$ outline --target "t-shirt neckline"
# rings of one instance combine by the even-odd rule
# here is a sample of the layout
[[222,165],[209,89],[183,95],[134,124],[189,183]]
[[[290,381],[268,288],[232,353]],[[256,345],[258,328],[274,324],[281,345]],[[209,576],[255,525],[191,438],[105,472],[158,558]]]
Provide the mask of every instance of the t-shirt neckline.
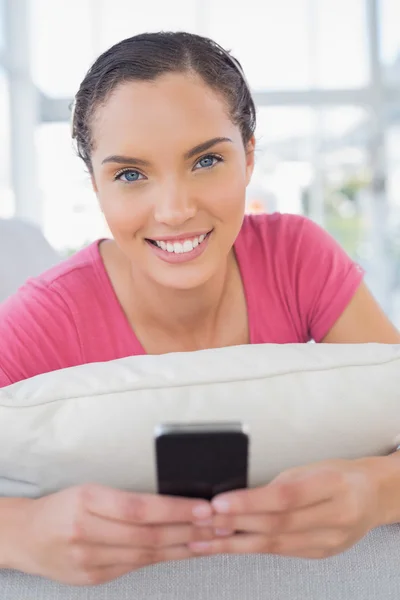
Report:
[[[139,354],[144,355],[148,354],[142,345],[126,315],[114,289],[103,260],[100,250],[100,244],[109,238],[102,238],[93,243],[92,261],[105,292],[108,293],[114,305],[114,314],[118,314],[118,317],[125,328],[128,328],[131,335],[132,343],[132,354],[137,355]],[[249,342],[252,343],[253,337],[253,330],[250,306],[251,298],[249,292],[249,287],[243,262],[241,237],[240,232],[234,244],[233,248],[239,271],[243,288],[247,313],[249,336]]]

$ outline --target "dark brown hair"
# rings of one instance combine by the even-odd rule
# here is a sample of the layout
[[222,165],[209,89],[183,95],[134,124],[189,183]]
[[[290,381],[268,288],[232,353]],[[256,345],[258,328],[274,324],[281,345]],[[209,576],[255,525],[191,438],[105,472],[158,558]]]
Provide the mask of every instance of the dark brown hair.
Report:
[[123,40],[106,51],[94,62],[81,84],[73,105],[72,134],[76,142],[77,152],[91,172],[91,154],[93,147],[91,132],[92,118],[97,108],[106,102],[113,90],[122,83],[134,80],[150,81],[165,73],[178,72],[190,72],[198,74],[211,88],[220,93],[225,100],[232,120],[240,129],[245,146],[254,133],[256,122],[256,111],[249,87],[239,62],[213,40],[197,35],[184,32],[161,32],[159,33],[145,33]]

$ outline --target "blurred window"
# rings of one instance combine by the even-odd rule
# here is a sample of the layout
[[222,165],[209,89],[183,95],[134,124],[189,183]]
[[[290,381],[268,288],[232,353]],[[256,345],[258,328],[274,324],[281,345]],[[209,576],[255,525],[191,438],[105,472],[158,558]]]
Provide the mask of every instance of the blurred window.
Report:
[[36,137],[36,144],[38,152],[38,176],[44,216],[44,233],[52,245],[60,251],[69,252],[77,249],[97,238],[108,236],[109,232],[93,191],[89,174],[80,158],[76,156],[72,149],[69,124],[62,123],[58,124],[46,124],[38,127]]
[[74,2],[65,2],[58,0],[30,0],[32,53],[31,57],[33,78],[35,82],[42,91],[52,97],[69,97],[75,94],[82,79],[95,57],[94,40],[95,30],[93,23],[92,0],[81,0]]
[[400,87],[400,0],[380,0],[380,28],[381,50],[381,58],[384,65],[384,77],[386,82],[390,84],[394,84]]
[[0,0],[0,53],[3,51],[5,42],[4,18],[5,8],[5,0]]
[[4,69],[0,66],[0,156],[0,218],[8,217],[12,216],[14,209],[14,198],[11,186],[10,159],[10,131],[9,106],[8,83],[7,75]]
[[365,0],[309,0],[312,7],[312,21],[315,25],[315,35],[313,59],[315,63],[315,79],[314,84],[318,87],[329,89],[340,88],[355,88],[367,85],[369,78],[367,40],[366,4]]
[[196,32],[196,20],[198,16],[198,4],[203,6],[206,12],[208,4],[204,0],[200,3],[192,0],[147,0],[143,2],[134,2],[130,0],[102,0],[101,37],[101,42],[104,49],[123,39],[143,32],[168,31],[185,31]]
[[221,0],[210,3],[209,28],[210,37],[234,53],[242,64],[252,88],[256,90],[281,89],[306,89],[310,82],[308,0],[265,0],[261,3],[257,0],[246,0],[245,4],[228,0]]
[[244,11],[242,3],[235,3],[230,0],[219,0],[210,4],[209,30],[211,36],[224,46],[232,50],[241,62],[247,74],[251,86],[256,90],[270,90],[305,89],[316,86],[328,88],[355,88],[366,84],[368,80],[368,69],[366,43],[365,0],[279,0],[263,0],[247,0]]
[[75,94],[83,77],[91,64],[99,54],[118,41],[141,32],[163,30],[194,30],[196,14],[196,3],[185,0],[147,0],[143,3],[130,0],[81,0],[74,2],[62,2],[54,0],[31,0],[32,50],[33,77],[40,89],[49,95],[55,97],[71,96]]

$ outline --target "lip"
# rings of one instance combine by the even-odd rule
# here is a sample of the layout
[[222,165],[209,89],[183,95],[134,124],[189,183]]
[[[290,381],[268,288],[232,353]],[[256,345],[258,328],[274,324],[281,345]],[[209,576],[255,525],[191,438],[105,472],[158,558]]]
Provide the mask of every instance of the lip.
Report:
[[175,235],[168,235],[156,237],[149,237],[145,240],[162,241],[167,241],[171,242],[185,240],[190,240],[200,236],[209,234],[213,230],[202,230],[197,232],[191,233],[192,232]]
[[[176,254],[172,252],[170,253],[154,245],[146,238],[146,243],[149,249],[159,258],[165,262],[172,264],[186,263],[194,260],[203,254],[207,248],[212,234],[214,230],[211,230],[201,244],[200,244],[190,252],[184,253]],[[171,239],[178,241],[177,237]],[[188,239],[188,237],[181,238],[179,239]]]

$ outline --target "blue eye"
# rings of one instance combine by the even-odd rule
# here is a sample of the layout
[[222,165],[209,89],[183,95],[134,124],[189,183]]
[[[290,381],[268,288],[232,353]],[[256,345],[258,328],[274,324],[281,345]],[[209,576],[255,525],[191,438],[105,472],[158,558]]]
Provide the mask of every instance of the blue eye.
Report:
[[143,177],[142,174],[135,170],[130,169],[126,169],[116,174],[115,178],[116,180],[120,180],[126,183],[128,183],[135,182],[140,180],[140,177]]
[[199,165],[201,169],[207,168],[211,168],[217,164],[217,163],[222,161],[222,158],[216,155],[212,154],[211,154],[201,158],[196,164]]

